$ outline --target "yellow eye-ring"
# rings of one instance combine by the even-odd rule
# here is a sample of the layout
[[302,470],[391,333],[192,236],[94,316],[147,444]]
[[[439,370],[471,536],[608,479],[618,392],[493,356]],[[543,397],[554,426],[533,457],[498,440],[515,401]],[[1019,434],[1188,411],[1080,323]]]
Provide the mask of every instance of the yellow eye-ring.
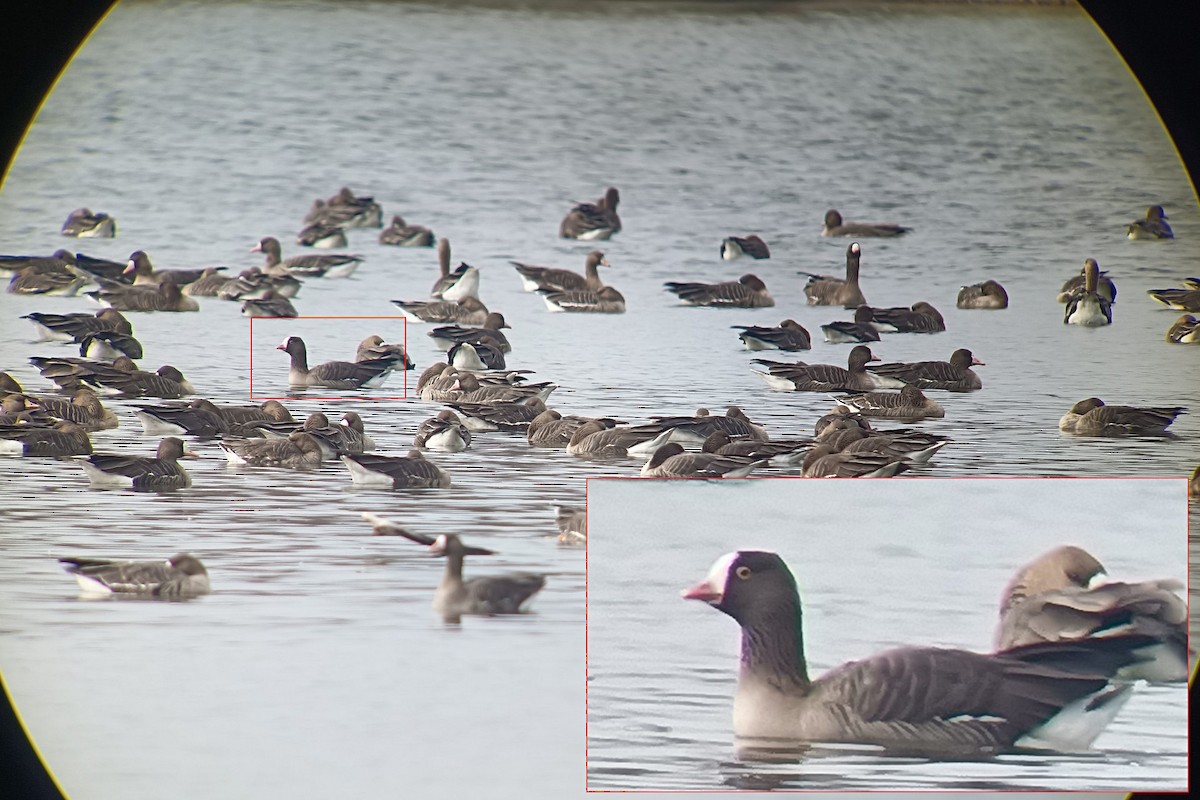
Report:
[[751,569],[746,566],[739,566],[735,571],[736,575],[743,580],[748,578],[751,574]]

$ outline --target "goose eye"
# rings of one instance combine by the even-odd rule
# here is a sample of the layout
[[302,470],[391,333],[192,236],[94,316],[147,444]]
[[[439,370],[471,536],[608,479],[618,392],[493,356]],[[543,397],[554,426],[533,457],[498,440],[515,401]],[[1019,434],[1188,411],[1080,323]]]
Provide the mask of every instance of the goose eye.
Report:
[[735,570],[735,574],[741,579],[746,579],[750,577],[751,573],[751,569],[746,566],[740,566]]

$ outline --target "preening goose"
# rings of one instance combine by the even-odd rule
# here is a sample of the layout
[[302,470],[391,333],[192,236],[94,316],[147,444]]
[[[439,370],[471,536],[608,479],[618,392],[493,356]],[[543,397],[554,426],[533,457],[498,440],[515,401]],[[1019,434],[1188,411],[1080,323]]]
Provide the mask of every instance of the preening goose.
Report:
[[734,260],[741,257],[747,257],[757,260],[770,259],[770,254],[768,246],[759,236],[752,234],[745,237],[729,236],[722,241],[720,252],[723,260]]
[[79,238],[113,238],[116,234],[116,220],[105,212],[92,212],[89,208],[84,207],[73,210],[68,216],[60,229],[61,235]]
[[808,330],[792,319],[785,319],[776,327],[750,326],[730,326],[741,331],[739,338],[749,351],[775,349],[785,351],[795,351],[811,349],[811,338]]
[[1003,309],[1008,307],[1009,300],[1007,292],[1001,284],[994,280],[989,279],[979,283],[962,287],[956,299],[956,306],[961,309]]
[[1090,258],[1085,261],[1083,274],[1084,280],[1082,287],[1071,290],[1065,302],[1064,324],[1071,324],[1089,327],[1097,327],[1112,324],[1112,303],[1115,298],[1115,285],[1111,288],[1111,297],[1099,282],[1100,271],[1096,260]]
[[394,357],[358,362],[330,361],[308,368],[305,342],[300,337],[292,336],[275,348],[288,353],[291,359],[289,371],[289,386],[295,388],[315,386],[342,389],[379,388],[398,364]]
[[604,196],[595,203],[581,203],[572,208],[560,223],[560,237],[581,240],[606,240],[621,230],[621,221],[617,211],[620,198],[618,190],[614,187],[609,187]]
[[431,297],[449,302],[458,302],[468,297],[478,298],[480,277],[478,269],[463,262],[451,272],[450,268],[451,252],[449,240],[444,237],[438,240],[437,251],[439,266],[439,277],[431,289]]

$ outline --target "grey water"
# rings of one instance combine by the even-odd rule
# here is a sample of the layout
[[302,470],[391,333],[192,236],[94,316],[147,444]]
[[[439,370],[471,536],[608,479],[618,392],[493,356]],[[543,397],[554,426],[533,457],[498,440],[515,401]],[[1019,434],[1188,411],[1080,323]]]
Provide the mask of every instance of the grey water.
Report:
[[[805,306],[801,270],[839,274],[848,240],[818,237],[824,210],[914,227],[903,240],[863,240],[862,289],[876,307],[931,301],[947,319],[944,334],[887,336],[872,349],[886,361],[940,359],[965,346],[984,362],[982,392],[938,398],[947,417],[921,425],[955,440],[916,476],[1186,476],[1200,459],[1196,349],[1162,341],[1174,316],[1143,294],[1195,274],[1200,209],[1167,136],[1131,75],[1081,10],[1069,8],[707,3],[503,4],[157,2],[119,3],[75,57],[36,119],[0,193],[0,251],[47,254],[60,246],[118,260],[141,248],[162,268],[226,265],[234,272],[262,262],[248,249],[264,235],[278,236],[288,257],[309,204],[345,185],[451,240],[455,257],[481,268],[483,301],[511,323],[509,365],[558,384],[549,404],[563,412],[636,420],[736,404],[777,438],[804,435],[833,404],[823,395],[769,391],[729,326],[796,319],[814,333],[843,311]],[[637,460],[586,460],[493,432],[462,453],[428,455],[452,475],[451,489],[398,492],[355,488],[337,463],[308,474],[228,466],[214,442],[195,441],[194,488],[165,496],[89,489],[78,465],[49,459],[0,460],[0,669],[28,728],[67,794],[76,797],[222,796],[483,792],[495,798],[585,789],[585,552],[555,544],[554,504],[606,506],[584,488],[588,478],[636,476]],[[364,336],[406,337],[418,371],[443,358],[389,301],[425,298],[437,272],[433,251],[383,247],[372,229],[347,232],[364,264],[347,280],[308,281],[294,302],[305,320],[248,323],[233,303],[201,297],[201,313],[132,315],[148,369],[175,364],[206,398],[231,403],[289,393],[281,338],[303,335],[313,361],[349,358]],[[713,668],[700,719],[678,718],[695,750],[623,727],[622,715],[654,718],[631,685],[613,684],[611,728],[587,747],[589,789],[772,788],[740,776],[725,728],[730,670]],[[973,788],[1111,789],[1179,785],[1180,745],[1163,709],[1183,700],[1156,687],[1104,735],[1097,758],[1046,757],[967,774]],[[389,516],[421,533],[457,532],[498,553],[467,561],[469,574],[535,569],[549,576],[529,615],[444,624],[429,607],[442,566],[408,541],[372,538],[361,511]],[[625,229],[602,247],[612,265],[604,275],[628,300],[623,316],[550,314],[520,283],[509,259],[580,269],[591,244],[555,238],[563,213],[617,185]],[[56,555],[161,556],[192,550],[210,567],[214,594],[186,604],[82,602]],[[1171,438],[1086,441],[1060,435],[1056,421],[1071,404],[1092,394],[1114,403],[1190,406]],[[359,411],[383,454],[406,452],[417,425],[440,407],[409,398],[397,378],[366,400],[296,392],[292,413]],[[33,392],[50,391],[27,357],[74,354],[67,345],[40,343],[21,314],[95,309],[85,298],[0,296],[0,364]],[[720,552],[649,534],[592,555],[591,569],[637,583],[636,559],[693,580]],[[1064,327],[1054,293],[1091,255],[1119,284],[1112,327]],[[964,788],[959,765],[923,769],[866,756],[819,783],[822,789]],[[751,270],[762,276],[776,300],[774,309],[720,311],[679,307],[663,280],[728,280]],[[117,239],[71,241],[57,234],[66,213],[83,204],[117,217]],[[97,451],[151,453],[127,400],[112,400],[122,426],[93,436]],[[1012,307],[996,313],[954,309],[958,287],[989,277],[1007,286]],[[1095,554],[1112,569],[1142,577],[1182,574],[1183,561],[1129,562],[1119,534]],[[1129,243],[1122,227],[1154,203],[1167,207],[1177,240]],[[753,232],[770,243],[770,261],[723,263],[717,256],[721,238]],[[952,558],[914,534],[901,543],[941,576]],[[728,622],[678,602],[661,629]],[[844,364],[848,346],[816,343],[802,360]],[[1007,548],[990,581],[1036,554]],[[1133,760],[1144,762],[1126,785],[1110,783]],[[941,606],[914,607],[906,618],[943,614]],[[650,484],[637,491],[683,493],[674,485]],[[752,534],[757,513],[730,522]],[[922,484],[899,477],[889,491]]]

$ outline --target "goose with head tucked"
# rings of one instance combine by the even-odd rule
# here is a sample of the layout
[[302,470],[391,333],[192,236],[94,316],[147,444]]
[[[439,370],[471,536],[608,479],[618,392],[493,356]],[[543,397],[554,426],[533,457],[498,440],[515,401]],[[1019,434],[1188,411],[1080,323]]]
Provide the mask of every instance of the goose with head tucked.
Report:
[[126,286],[122,284],[106,283],[101,289],[83,293],[104,305],[121,311],[170,312],[199,312],[199,303],[193,298],[183,294],[179,285],[168,275],[156,284]]
[[756,468],[767,464],[767,459],[740,455],[725,455],[703,452],[687,452],[679,442],[668,442],[655,450],[639,472],[644,477],[697,478],[738,478],[745,477]]
[[1173,232],[1168,222],[1168,217],[1161,205],[1153,205],[1147,208],[1145,217],[1136,220],[1126,226],[1126,235],[1129,240],[1147,240],[1170,239],[1174,238]]
[[405,316],[416,321],[432,323],[453,323],[463,325],[479,325],[485,323],[489,313],[487,308],[477,297],[467,296],[458,301],[415,301],[393,300],[391,302],[401,308]]
[[1160,436],[1169,435],[1167,429],[1178,416],[1187,412],[1185,407],[1141,407],[1118,405],[1107,405],[1100,398],[1092,397],[1078,402],[1060,419],[1059,426],[1061,431],[1081,436]]
[[534,396],[520,401],[489,403],[476,403],[450,402],[446,404],[458,411],[466,428],[473,431],[526,431],[535,417],[547,409],[541,398]]
[[460,452],[470,447],[472,436],[471,431],[453,411],[443,410],[436,415],[422,422],[418,427],[414,440],[414,447],[451,452]]
[[452,485],[450,476],[433,463],[425,459],[420,450],[413,449],[405,457],[394,457],[366,454],[345,453],[339,457],[350,472],[353,484],[385,487],[395,489],[424,488],[448,488]]
[[94,431],[119,427],[119,420],[113,411],[104,407],[94,390],[86,386],[79,386],[69,398],[51,395],[40,395],[32,399],[37,406],[52,418],[71,421],[86,431]]
[[230,464],[275,467],[297,470],[308,470],[320,468],[323,458],[322,447],[315,437],[303,431],[296,431],[283,438],[225,439],[218,444],[225,451]]
[[393,215],[391,222],[388,227],[382,230],[379,237],[379,244],[406,247],[434,247],[435,239],[433,232],[428,228],[418,225],[410,225],[399,215]]
[[607,240],[621,230],[621,221],[617,211],[620,199],[619,191],[614,187],[609,187],[604,196],[595,203],[579,203],[572,208],[560,223],[560,238],[565,238],[590,241],[597,240]]
[[90,439],[86,431],[75,423],[68,420],[59,420],[49,427],[35,424],[17,424],[0,426],[0,455],[32,457],[58,457],[87,455],[93,452]]
[[683,282],[671,281],[664,284],[667,290],[677,295],[685,305],[727,308],[750,308],[773,307],[775,303],[764,282],[754,274],[747,274],[734,281],[729,281],[713,284],[697,282]]
[[1000,283],[991,279],[982,282],[962,287],[956,299],[956,307],[960,309],[1003,309],[1008,307],[1009,300],[1007,292]]
[[119,487],[147,491],[168,491],[192,486],[191,476],[177,461],[184,457],[197,457],[196,453],[187,449],[183,441],[175,436],[162,439],[154,457],[141,457],[118,454],[104,454],[96,453],[80,461],[93,487]]
[[836,403],[864,416],[913,421],[929,418],[941,418],[945,416],[945,410],[940,404],[926,397],[916,385],[906,384],[898,392],[874,391],[835,397]]
[[298,245],[320,249],[347,248],[348,242],[343,228],[337,225],[322,222],[318,222],[309,225],[302,229],[297,236],[296,241]]
[[1193,314],[1183,314],[1174,321],[1167,331],[1165,339],[1168,343],[1191,344],[1200,344],[1200,321]]
[[870,308],[871,315],[870,324],[880,332],[903,333],[934,333],[946,330],[945,322],[940,312],[927,301],[919,301],[908,307]]
[[829,478],[892,477],[909,469],[905,459],[889,453],[877,452],[853,452],[835,451],[832,444],[825,442],[820,442],[810,447],[802,459],[802,473],[804,477]]
[[481,327],[440,326],[428,332],[428,335],[439,350],[448,351],[457,343],[466,342],[473,344],[486,343],[496,347],[503,353],[511,352],[511,346],[502,329],[511,327],[500,312],[491,312],[486,316]]
[[354,361],[359,362],[390,358],[394,358],[405,371],[414,369],[415,365],[409,357],[403,345],[398,343],[388,343],[378,334],[366,337],[358,346]]
[[847,308],[855,308],[866,304],[866,300],[859,286],[859,277],[861,262],[861,247],[858,242],[853,242],[847,249],[845,278],[802,272],[798,273],[810,278],[803,289],[809,305],[840,305]]
[[865,343],[875,341],[880,341],[879,330],[872,324],[873,314],[872,309],[868,306],[863,305],[858,307],[855,312],[853,321],[836,321],[820,326],[827,343]]
[[57,559],[65,570],[76,578],[77,583],[86,594],[129,595],[177,600],[208,594],[211,590],[207,569],[199,559],[188,553],[179,553],[164,561],[138,561],[88,557],[65,557]]
[[245,317],[280,318],[294,318],[298,316],[298,311],[288,298],[281,295],[272,288],[268,288],[259,298],[246,299],[241,305],[241,315]]
[[60,229],[61,235],[78,238],[114,238],[116,234],[116,220],[105,212],[92,212],[88,207],[82,207],[71,211]]
[[748,351],[775,349],[786,351],[795,351],[811,349],[811,337],[807,330],[793,319],[785,319],[776,327],[735,325],[730,327],[743,331],[738,335]]

